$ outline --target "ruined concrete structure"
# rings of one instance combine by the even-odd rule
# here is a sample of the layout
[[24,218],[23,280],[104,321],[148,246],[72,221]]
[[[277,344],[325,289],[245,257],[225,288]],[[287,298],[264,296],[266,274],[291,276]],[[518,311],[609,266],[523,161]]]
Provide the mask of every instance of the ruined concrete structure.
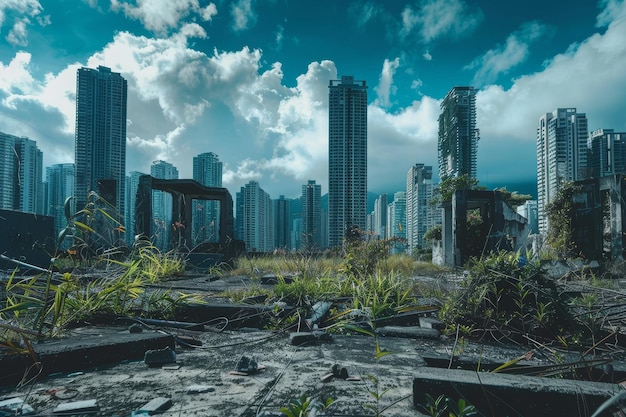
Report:
[[483,244],[483,253],[501,250],[516,250],[528,246],[530,232],[525,218],[519,215],[505,203],[500,192],[496,191],[466,190],[456,190],[451,201],[443,204],[442,242],[440,256],[433,256],[433,262],[450,265],[461,266],[465,264],[470,256],[468,250],[468,225],[467,216],[469,211],[478,209],[482,222],[479,241]]
[[214,250],[223,251],[229,247],[233,247],[234,232],[233,201],[228,189],[220,187],[206,187],[194,180],[186,179],[158,179],[148,175],[144,175],[140,177],[136,198],[135,221],[135,235],[151,236],[153,217],[152,196],[152,190],[160,190],[172,194],[172,231],[170,243],[170,248],[186,248],[191,251],[192,233],[192,222],[193,200],[204,200],[219,201],[220,207],[219,232],[218,230],[219,241]]
[[626,193],[626,177],[622,175],[613,175],[604,177],[574,182],[580,187],[580,191],[573,196],[573,201],[575,213],[572,220],[573,240],[582,257],[592,260],[600,260],[604,259],[619,260],[624,259],[624,224],[623,220],[625,213],[623,197]]

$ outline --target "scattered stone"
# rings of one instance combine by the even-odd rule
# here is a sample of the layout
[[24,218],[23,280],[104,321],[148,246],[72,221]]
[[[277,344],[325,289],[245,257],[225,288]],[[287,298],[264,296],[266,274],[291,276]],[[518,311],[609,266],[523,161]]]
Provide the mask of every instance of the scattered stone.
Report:
[[177,343],[180,345],[184,347],[195,347],[202,346],[202,341],[199,340],[193,337],[184,335],[180,335],[175,337]]
[[242,356],[239,360],[236,367],[236,371],[242,373],[248,374],[256,372],[259,368],[258,369],[258,364],[254,358],[245,356]]
[[293,345],[298,346],[306,344],[313,344],[319,341],[332,341],[332,336],[326,332],[320,331],[315,331],[313,332],[296,332],[290,333],[290,344]]
[[192,385],[186,388],[186,393],[191,394],[197,394],[211,392],[215,391],[215,387],[207,385]]
[[313,305],[312,310],[312,316],[305,320],[309,328],[312,329],[314,325],[320,323],[328,313],[333,304],[332,302],[324,301],[319,301]]
[[162,366],[161,369],[166,370],[177,370],[181,368],[181,365],[177,363],[173,363],[175,364],[167,364]]
[[99,407],[95,398],[90,400],[85,400],[66,403],[58,405],[52,412],[52,414],[59,415],[65,415],[65,416],[77,414],[94,414],[99,411]]
[[144,405],[138,410],[136,410],[136,413],[147,413],[148,415],[163,412],[170,408],[172,404],[171,399],[163,397],[158,397],[153,399]]
[[16,416],[36,414],[34,410],[30,405],[26,403],[20,398],[16,397],[0,401],[0,417]]
[[156,350],[150,350],[146,351],[144,357],[144,361],[148,366],[153,367],[158,367],[166,364],[175,363],[176,361],[176,353],[169,346],[162,349]]
[[129,328],[129,332],[132,333],[139,333],[143,332],[143,328],[140,324],[134,323],[136,324],[132,324]]
[[331,369],[333,376],[340,379],[344,379],[344,380],[348,378],[348,372],[346,368],[345,367],[341,367],[337,364],[335,364]]
[[326,383],[326,382],[330,382],[333,379],[334,375],[332,372],[327,374],[326,374],[321,377],[320,376],[320,381]]

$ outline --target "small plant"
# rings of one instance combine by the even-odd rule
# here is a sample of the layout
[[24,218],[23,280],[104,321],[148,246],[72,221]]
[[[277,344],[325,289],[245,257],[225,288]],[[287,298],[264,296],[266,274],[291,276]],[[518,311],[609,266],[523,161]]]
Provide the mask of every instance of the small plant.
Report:
[[299,399],[293,400],[286,406],[281,407],[280,409],[283,414],[288,417],[312,417],[317,414],[317,411],[324,411],[335,402],[331,397],[323,401],[318,401],[313,397],[306,395],[302,395]]
[[430,417],[468,417],[479,416],[481,415],[474,406],[469,404],[462,398],[456,401],[451,398],[444,395],[440,395],[435,400],[431,395],[426,394],[427,403],[421,407]]

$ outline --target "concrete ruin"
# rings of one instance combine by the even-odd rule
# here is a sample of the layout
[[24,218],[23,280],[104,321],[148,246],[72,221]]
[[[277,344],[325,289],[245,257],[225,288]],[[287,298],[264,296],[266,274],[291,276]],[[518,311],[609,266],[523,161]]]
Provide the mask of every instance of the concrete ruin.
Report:
[[[526,247],[529,242],[530,231],[526,219],[509,207],[503,199],[501,193],[497,191],[467,190],[456,190],[451,201],[442,204],[443,215],[442,230],[442,241],[438,256],[434,254],[432,262],[444,265],[463,266],[470,257],[467,247],[468,239],[468,227],[467,214],[472,210],[478,210],[482,223],[479,241],[483,242],[483,252],[487,253],[500,250],[516,250]],[[436,247],[433,252],[437,252]]]
[[201,248],[201,252],[211,252],[220,255],[218,259],[214,259],[209,263],[213,264],[222,260],[223,256],[227,255],[226,261],[233,258],[239,246],[234,239],[233,199],[228,190],[221,187],[206,187],[194,180],[188,179],[158,179],[148,175],[144,175],[140,177],[136,198],[135,219],[135,234],[139,236],[151,237],[152,233],[153,212],[152,203],[152,190],[158,190],[166,192],[172,195],[172,220],[170,226],[175,233],[171,233],[170,248],[180,250],[185,247],[191,253],[192,231],[192,203],[194,199],[219,201],[220,207],[220,216],[218,230],[218,243],[208,248]]

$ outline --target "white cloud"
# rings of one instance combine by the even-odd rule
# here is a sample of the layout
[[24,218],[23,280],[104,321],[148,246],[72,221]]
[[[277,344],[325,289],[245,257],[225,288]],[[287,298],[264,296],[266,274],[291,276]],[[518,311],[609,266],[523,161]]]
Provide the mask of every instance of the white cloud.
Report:
[[478,68],[473,79],[473,85],[478,87],[496,81],[499,75],[506,73],[512,68],[526,60],[529,54],[529,48],[532,43],[540,39],[547,32],[547,27],[539,22],[527,22],[519,30],[509,35],[504,45],[499,45],[495,48],[488,51],[481,56],[474,59],[472,63],[464,69],[471,69]]
[[357,27],[363,27],[369,22],[377,16],[384,12],[382,6],[374,1],[369,0],[364,2],[353,2],[348,9],[349,14],[355,17]]
[[429,51],[430,50],[426,50],[423,55],[423,58],[427,61],[432,61],[432,56]]
[[392,61],[385,59],[379,79],[379,84],[375,88],[377,95],[376,104],[382,107],[389,107],[391,104],[391,96],[396,93],[397,89],[393,84],[393,77],[400,64],[400,59],[397,57]]
[[624,0],[601,0],[600,3],[604,8],[602,12],[598,15],[597,20],[596,27],[604,27],[608,25],[613,22],[617,22],[626,18],[626,9],[624,6]]
[[415,10],[408,4],[402,12],[402,26],[401,35],[406,36],[414,30],[417,30],[424,42],[428,43],[442,37],[460,37],[472,32],[478,24],[482,21],[483,15],[481,10],[471,11],[463,0],[427,0],[421,4],[419,8]]
[[233,29],[236,31],[243,31],[248,29],[256,24],[257,16],[253,8],[253,0],[238,0],[231,6],[231,12],[233,19]]
[[[125,1],[115,0],[111,0],[111,10],[118,12],[122,10],[127,17],[141,21],[145,28],[159,35],[166,35],[170,30],[180,28],[184,23],[184,19],[191,15],[198,16],[204,21],[210,21],[213,16],[217,14],[217,7],[212,3],[205,7],[201,7],[198,0],[137,0],[135,6]],[[93,8],[94,3],[89,2]]]
[[8,20],[12,20],[12,24],[5,39],[11,44],[15,46],[26,46],[28,43],[28,27],[31,23],[31,18],[35,18],[40,25],[44,26],[50,23],[50,16],[41,16],[43,9],[38,0],[2,0],[0,3],[0,31]]

